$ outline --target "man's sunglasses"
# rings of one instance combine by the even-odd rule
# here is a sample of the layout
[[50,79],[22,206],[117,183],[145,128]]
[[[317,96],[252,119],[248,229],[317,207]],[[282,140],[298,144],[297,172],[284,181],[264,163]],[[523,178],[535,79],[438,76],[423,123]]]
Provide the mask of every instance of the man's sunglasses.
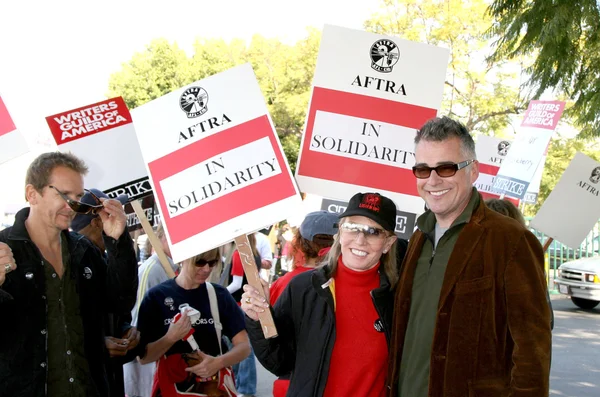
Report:
[[439,165],[436,167],[431,167],[423,165],[415,166],[411,168],[415,177],[419,179],[426,179],[430,177],[432,171],[435,170],[436,174],[440,177],[444,178],[454,176],[457,171],[468,166],[477,160],[468,160],[458,163],[451,163]]
[[218,264],[219,260],[220,259],[215,259],[208,261],[204,259],[197,259],[194,265],[197,267],[203,267],[208,264],[210,268],[212,268],[216,266]]
[[87,204],[79,201],[73,200],[65,194],[52,185],[47,186],[53,189],[66,201],[69,206],[75,213],[82,214],[88,214],[97,215],[103,207],[101,200],[89,190],[85,189],[85,191],[91,194],[98,204],[94,205]]

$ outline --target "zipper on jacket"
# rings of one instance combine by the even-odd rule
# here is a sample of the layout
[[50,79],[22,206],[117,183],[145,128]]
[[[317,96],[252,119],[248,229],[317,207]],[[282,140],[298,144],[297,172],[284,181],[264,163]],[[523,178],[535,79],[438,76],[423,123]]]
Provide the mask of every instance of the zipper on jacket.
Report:
[[[47,375],[48,367],[48,312],[48,303],[46,295],[42,295],[44,300],[45,308],[46,319],[45,328],[46,331],[44,335],[45,343],[45,362],[46,364],[44,368],[45,373],[44,392],[45,396],[47,396],[48,395],[47,390],[47,379],[48,373]],[[42,258],[41,263],[42,268],[44,267],[44,263]],[[47,293],[44,290],[43,294]],[[40,254],[41,256],[41,251]]]
[[[325,339],[327,342],[325,348],[323,349],[317,373],[317,378],[315,384],[315,388],[313,392],[313,396],[318,396],[318,391],[320,382],[322,375],[322,370],[325,359],[325,355],[326,355],[329,349],[330,340],[332,329],[335,325],[335,311],[333,315],[332,323],[329,328]],[[328,307],[332,308],[329,303],[326,303]],[[323,393],[325,391],[323,388]]]
[[388,335],[388,330],[386,330],[390,327],[386,327],[383,314],[380,311],[380,310],[376,304],[375,299],[373,292],[373,290],[369,291],[374,306],[379,316],[379,318],[384,327],[384,333],[388,347],[389,350],[390,346],[390,338]]
[[436,254],[436,249],[434,248],[432,252],[432,254],[430,258],[429,263],[430,269],[432,264],[433,264],[434,258]]

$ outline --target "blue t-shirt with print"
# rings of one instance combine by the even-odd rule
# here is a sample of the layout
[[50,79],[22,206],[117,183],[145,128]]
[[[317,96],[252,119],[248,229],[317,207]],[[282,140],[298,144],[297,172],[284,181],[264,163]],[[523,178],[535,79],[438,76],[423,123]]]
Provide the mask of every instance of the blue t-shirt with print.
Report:
[[[179,311],[179,305],[186,303],[200,312],[200,320],[192,327],[196,330],[193,335],[201,351],[212,356],[218,356],[220,352],[210,306],[206,284],[202,284],[197,289],[187,290],[179,286],[174,279],[170,279],[150,289],[142,301],[139,312],[137,327],[141,334],[140,347],[143,352],[148,344],[154,342],[165,335],[173,318]],[[245,328],[244,317],[243,313],[227,290],[222,286],[213,284],[217,298],[220,320],[223,327],[222,334],[227,336],[231,339]],[[179,340],[167,351],[166,355],[191,352],[192,350],[188,342]],[[228,349],[223,346],[223,353]]]

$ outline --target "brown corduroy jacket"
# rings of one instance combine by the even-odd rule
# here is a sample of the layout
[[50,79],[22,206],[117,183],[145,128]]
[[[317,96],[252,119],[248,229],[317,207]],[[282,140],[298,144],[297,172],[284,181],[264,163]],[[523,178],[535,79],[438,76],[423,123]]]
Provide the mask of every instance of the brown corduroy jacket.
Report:
[[[448,263],[441,291],[430,357],[429,396],[434,397],[519,397],[523,396],[538,397],[548,396],[551,347],[550,308],[546,300],[546,284],[544,274],[544,260],[542,248],[536,237],[513,220],[487,209],[482,201],[474,211],[471,219],[461,232]],[[397,397],[400,364],[409,316],[413,278],[418,258],[426,236],[418,230],[411,239],[396,290],[394,322],[391,339],[389,380],[391,397]]]

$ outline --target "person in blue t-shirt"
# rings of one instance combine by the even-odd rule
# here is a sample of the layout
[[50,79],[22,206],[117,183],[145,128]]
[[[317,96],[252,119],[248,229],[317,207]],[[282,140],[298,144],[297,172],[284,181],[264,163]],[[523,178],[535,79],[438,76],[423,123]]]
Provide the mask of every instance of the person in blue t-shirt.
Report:
[[[222,334],[228,337],[233,343],[232,349],[221,355],[211,311],[206,282],[213,268],[220,260],[219,249],[214,249],[184,261],[180,274],[176,278],[168,280],[150,289],[141,303],[138,320],[138,328],[141,334],[140,349],[140,360],[143,364],[159,361],[157,372],[158,384],[153,391],[153,395],[167,395],[166,390],[173,390],[173,385],[179,389],[185,384],[187,389],[192,373],[201,378],[210,378],[222,369],[242,361],[251,352],[242,312],[226,289],[219,285],[214,285],[222,328]],[[198,345],[200,351],[194,356],[202,362],[194,365],[190,363],[188,354],[194,352],[189,341],[184,341],[193,327],[193,338]],[[174,318],[186,304],[190,307],[183,310],[184,315],[175,322]],[[226,344],[221,344],[224,351]]]

